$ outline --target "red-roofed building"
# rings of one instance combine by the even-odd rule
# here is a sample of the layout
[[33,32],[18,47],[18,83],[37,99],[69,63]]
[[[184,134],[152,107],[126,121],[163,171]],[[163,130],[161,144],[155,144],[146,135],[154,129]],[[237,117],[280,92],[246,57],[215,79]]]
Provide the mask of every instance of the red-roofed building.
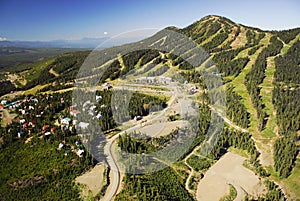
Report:
[[28,122],[26,122],[23,124],[23,128],[26,128],[28,126]]
[[42,128],[42,130],[47,130],[45,129],[49,128],[49,125],[44,125]]

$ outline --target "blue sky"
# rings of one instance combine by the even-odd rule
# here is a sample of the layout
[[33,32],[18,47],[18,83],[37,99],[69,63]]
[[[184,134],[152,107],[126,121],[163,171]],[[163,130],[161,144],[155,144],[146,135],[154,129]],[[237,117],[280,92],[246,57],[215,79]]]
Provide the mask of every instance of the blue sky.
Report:
[[85,37],[96,37],[113,36],[128,31],[136,29],[151,28],[163,28],[167,26],[171,26],[184,27],[201,18],[209,14],[225,16],[238,23],[258,27],[262,29],[273,30],[293,28],[300,27],[300,1],[296,0],[284,0],[280,1],[272,0],[254,0],[250,1],[238,0],[172,0],[86,0],[0,0],[0,38],[6,38],[12,40],[45,40],[68,39],[77,39]]

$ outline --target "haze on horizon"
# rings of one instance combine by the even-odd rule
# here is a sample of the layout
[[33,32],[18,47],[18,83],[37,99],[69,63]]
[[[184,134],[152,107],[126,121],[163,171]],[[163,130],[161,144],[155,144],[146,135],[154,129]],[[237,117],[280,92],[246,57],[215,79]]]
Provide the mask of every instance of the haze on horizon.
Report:
[[92,0],[87,3],[79,0],[70,1],[46,0],[42,1],[34,0],[21,1],[17,0],[4,0],[0,2],[0,40],[60,40],[58,39],[73,40],[80,39],[86,37],[97,38],[110,37],[133,30],[147,28],[152,28],[161,29],[168,26],[184,27],[194,22],[207,15],[218,15],[226,17],[236,22],[244,25],[257,27],[264,30],[280,30],[300,27],[300,2],[296,0],[286,0],[272,1],[268,0],[260,1],[256,0],[247,2],[235,0],[229,1],[220,1],[214,0],[210,1],[198,0],[200,1],[188,0],[183,2],[178,0],[172,0],[160,1],[156,0],[148,1],[140,1],[136,0],[128,1],[115,0],[109,1],[99,0]]

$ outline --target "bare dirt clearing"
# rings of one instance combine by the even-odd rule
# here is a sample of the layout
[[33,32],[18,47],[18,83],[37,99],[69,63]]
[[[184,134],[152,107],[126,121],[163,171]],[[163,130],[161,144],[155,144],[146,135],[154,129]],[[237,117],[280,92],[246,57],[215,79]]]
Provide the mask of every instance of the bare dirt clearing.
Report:
[[182,128],[187,126],[190,124],[186,121],[179,120],[181,121],[166,122],[162,122],[153,124],[137,129],[136,132],[140,132],[152,137],[154,136],[157,137],[164,136],[169,134],[174,130],[177,128]]
[[53,69],[52,67],[49,71],[49,73],[53,74],[56,78],[57,77],[60,75],[58,73],[53,70]]
[[13,114],[9,113],[9,111],[5,109],[3,109],[2,112],[3,118],[2,116],[3,120],[3,123],[5,126],[12,123],[12,120],[18,115],[11,113]]
[[266,189],[259,177],[250,170],[244,167],[243,163],[246,158],[234,153],[229,152],[223,156],[220,160],[207,171],[203,179],[199,182],[197,190],[197,200],[218,200],[229,192],[229,184],[233,185],[237,192],[237,196],[235,200],[243,200],[245,192],[250,195],[255,196],[261,195],[265,193]]
[[87,172],[80,176],[75,179],[75,182],[81,184],[83,184],[87,187],[83,190],[82,194],[83,196],[87,196],[90,190],[92,192],[93,196],[96,196],[100,191],[102,187],[103,181],[103,175],[105,168],[104,164],[98,164],[100,165],[96,165],[93,169],[88,172]]

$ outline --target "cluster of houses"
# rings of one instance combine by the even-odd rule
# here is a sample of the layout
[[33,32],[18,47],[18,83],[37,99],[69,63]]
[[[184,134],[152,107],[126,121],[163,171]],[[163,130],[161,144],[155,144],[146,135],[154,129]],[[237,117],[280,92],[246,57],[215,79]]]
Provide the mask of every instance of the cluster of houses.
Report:
[[[82,106],[82,111],[87,113],[89,115],[94,119],[101,119],[102,117],[102,116],[101,112],[96,110],[97,106],[89,100],[85,102],[84,102]],[[77,109],[77,104],[73,104],[75,105],[70,106],[70,115],[74,117],[77,117],[80,113],[81,115],[81,111]],[[83,122],[80,122],[78,125],[79,128],[85,128],[87,124]],[[96,96],[96,102],[98,102],[101,98],[102,100],[102,96]],[[108,107],[104,104],[103,104],[99,107],[102,108]]]
[[82,157],[85,152],[84,149],[83,144],[79,141],[78,140],[75,142],[75,146],[73,145],[72,145],[65,143],[65,141],[59,143],[57,150],[61,151],[63,150],[66,152],[63,154],[67,156],[70,152],[72,152],[79,156],[80,157]]
[[161,76],[157,78],[155,77],[141,77],[136,80],[136,82],[140,83],[155,84],[171,84],[173,81],[173,79],[169,77],[168,77]]
[[76,119],[72,120],[68,117],[64,117],[66,118],[61,118],[60,121],[60,125],[62,130],[68,130],[72,131],[73,127],[76,129],[86,129],[89,125],[89,123],[83,122],[79,122],[78,124],[78,121]]
[[[15,119],[14,122],[19,123],[16,126],[16,134],[18,138],[22,138],[24,136],[30,135],[33,133],[37,133],[40,138],[49,139],[52,135],[60,133],[64,136],[63,131],[72,132],[74,128],[79,128],[86,129],[89,124],[85,122],[81,122],[77,123],[77,121],[72,119],[68,117],[60,117],[57,122],[52,125],[45,123],[42,118],[47,112],[48,116],[50,111],[50,115],[53,107],[53,106],[50,100],[54,96],[46,95],[48,96],[35,98],[34,96],[27,97],[22,100],[19,100],[14,102],[10,102],[7,100],[1,100],[1,107],[2,109],[6,108],[10,109],[19,108],[15,111],[19,114]],[[81,143],[77,141],[76,144],[76,148],[63,142],[59,143],[59,150],[65,149],[66,155],[71,151],[75,153],[80,157],[84,154],[84,150]],[[70,113],[73,117],[80,113],[78,110],[76,113],[76,108],[72,107],[70,109]],[[64,98],[59,98],[58,101],[63,104],[65,102]],[[32,136],[31,136],[24,142],[26,143],[31,140]],[[61,128],[61,131],[57,130],[57,128]]]

